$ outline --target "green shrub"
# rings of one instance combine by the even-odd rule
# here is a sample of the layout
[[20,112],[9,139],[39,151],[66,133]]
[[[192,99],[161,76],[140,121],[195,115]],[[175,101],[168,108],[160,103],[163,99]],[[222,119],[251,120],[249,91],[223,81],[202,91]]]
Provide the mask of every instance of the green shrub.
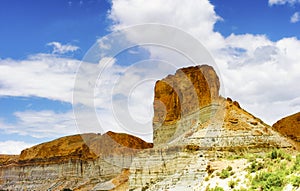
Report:
[[242,187],[243,188],[235,189],[233,190],[235,191],[247,191],[247,189],[246,189]]
[[218,186],[214,188],[209,188],[208,191],[223,191],[225,190],[221,187],[218,187]]
[[220,174],[221,175],[219,175],[221,179],[225,179],[229,177],[229,176],[233,174],[228,170],[228,168],[225,169],[223,169]]
[[264,164],[260,162],[253,161],[248,168],[247,168],[250,173],[256,172],[264,168]]
[[283,159],[287,159],[285,160],[291,161],[291,155],[288,154],[281,150],[275,149],[272,151],[270,152],[272,153],[269,153],[268,157],[272,159],[272,160],[277,159],[281,160]]
[[209,176],[206,176],[204,180],[207,181],[209,180]]
[[281,176],[277,174],[271,174],[273,175],[269,176],[266,182],[266,187],[267,189],[276,188],[282,188],[284,185],[284,178]]
[[231,180],[228,182],[228,186],[233,189],[237,184],[237,182],[233,180]]
[[294,172],[295,171],[299,171],[300,169],[300,155],[299,153],[296,157],[293,167]]
[[284,175],[283,175],[279,172],[274,173],[268,172],[259,172],[252,180],[252,188],[257,189],[257,188],[261,188],[264,190],[271,190],[278,191],[282,189],[283,188],[285,179],[284,180]]
[[290,183],[295,187],[300,187],[300,177],[298,176],[293,176],[292,178],[291,176]]
[[248,162],[252,162],[256,161],[256,157],[252,155],[247,155],[249,156],[246,156]]

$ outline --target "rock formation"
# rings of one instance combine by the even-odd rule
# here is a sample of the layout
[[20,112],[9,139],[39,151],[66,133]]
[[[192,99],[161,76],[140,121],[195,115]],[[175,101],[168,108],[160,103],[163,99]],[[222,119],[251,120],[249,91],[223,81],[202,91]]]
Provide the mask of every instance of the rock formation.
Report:
[[[223,104],[219,105],[214,116],[205,122],[201,123],[198,119],[200,115],[206,112],[205,108],[196,113],[181,119],[184,123],[192,125],[183,134],[176,137],[170,142],[166,144],[157,146],[155,144],[153,149],[142,151],[134,160],[130,169],[129,189],[138,191],[141,188],[152,191],[168,189],[189,190],[202,190],[201,183],[207,175],[206,168],[210,160],[225,156],[231,153],[252,152],[264,152],[274,148],[291,148],[291,144],[284,138],[270,127],[257,118],[242,109],[237,102],[234,102],[229,99],[223,99]],[[163,134],[157,134],[157,136],[166,136]]]
[[[138,191],[145,190],[151,191],[164,190],[201,190],[202,181],[207,174],[208,161],[230,153],[249,152],[263,152],[271,148],[291,148],[289,141],[262,121],[241,108],[238,102],[223,98],[219,94],[220,83],[215,71],[212,67],[205,65],[180,69],[174,74],[156,82],[155,91],[153,129],[154,139],[153,145],[129,135],[109,132],[105,135],[88,134],[65,137],[51,142],[42,144],[23,151],[20,156],[0,157],[0,189],[23,190],[60,190],[64,188],[69,188],[73,190],[134,190]],[[294,117],[297,124],[299,117]],[[285,124],[284,120],[278,124]],[[82,137],[87,141],[83,142]]]
[[[179,130],[186,131],[186,129],[182,130],[180,128],[176,123],[186,116],[196,112],[203,108],[211,105],[219,100],[219,91],[220,85],[218,76],[212,67],[207,65],[200,66],[197,66],[179,69],[174,75],[169,75],[165,78],[156,82],[155,86],[154,109],[154,116],[153,120],[154,130],[154,145],[167,142],[171,140],[162,139],[162,137],[156,134],[162,134],[161,132],[165,133],[166,137],[173,137],[175,132]],[[210,111],[208,107],[207,113]],[[167,131],[164,129],[170,129]],[[164,126],[164,128],[160,127]]]
[[212,67],[206,66],[184,68],[179,70],[174,75],[170,75],[161,81],[157,81],[155,89],[154,114],[154,148],[140,152],[131,165],[128,189],[133,190],[191,190],[201,190],[201,183],[207,174],[206,170],[208,162],[211,159],[225,155],[229,152],[261,152],[273,148],[292,148],[288,141],[262,121],[241,108],[238,102],[233,101],[229,98],[225,99],[219,96],[219,83],[218,78]]
[[283,135],[293,140],[295,142],[293,142],[298,150],[300,150],[300,112],[286,117],[278,121],[272,126],[273,128],[274,129]]
[[219,98],[219,87],[220,89],[219,79],[217,75],[212,67],[207,65],[203,65],[201,66],[196,66],[187,68],[183,68],[176,71],[175,75],[169,75],[165,78],[156,82],[155,87],[154,110],[154,116],[153,123],[173,124],[177,122],[183,116],[187,115],[200,109],[210,104]]
[[88,134],[76,135],[64,137],[23,150],[19,156],[0,156],[0,189],[17,190],[61,190],[64,188],[72,188],[72,190],[93,190],[94,187],[108,189],[113,189],[123,181],[111,181],[116,177],[120,177],[131,164],[133,158],[137,152],[143,149],[152,147],[152,143],[147,143],[136,137],[125,134],[108,132],[104,135],[92,134]]

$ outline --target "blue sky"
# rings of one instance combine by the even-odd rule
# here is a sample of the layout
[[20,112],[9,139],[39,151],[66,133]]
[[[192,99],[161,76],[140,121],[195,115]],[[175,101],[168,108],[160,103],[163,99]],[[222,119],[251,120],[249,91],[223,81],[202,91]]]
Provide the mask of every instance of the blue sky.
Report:
[[300,36],[299,24],[291,23],[290,20],[291,16],[296,12],[300,10],[299,4],[287,5],[284,6],[280,5],[274,5],[270,6],[267,1],[256,0],[250,1],[245,1],[229,0],[222,3],[222,0],[214,0],[210,1],[215,5],[215,11],[225,20],[222,22],[217,22],[215,30],[220,31],[223,35],[227,36],[232,33],[239,34],[249,33],[254,34],[265,34],[272,40],[278,40],[284,37],[293,36]]
[[[97,40],[121,27],[148,22],[153,22],[173,25],[193,35],[203,43],[215,58],[223,79],[226,95],[238,100],[242,106],[270,124],[274,123],[279,118],[299,110],[300,103],[299,88],[297,83],[299,67],[297,53],[300,49],[300,2],[296,0],[249,0],[245,1],[233,0],[189,1],[159,1],[143,3],[133,0],[51,0],[46,1],[30,0],[1,0],[0,6],[0,153],[17,153],[23,148],[69,134],[79,133],[75,123],[72,108],[72,88],[76,71],[79,64],[88,50]],[[134,62],[135,48],[131,55],[132,59],[120,54],[117,59],[119,64],[125,66],[127,62]],[[142,51],[142,55],[152,56],[158,53],[149,49]],[[263,88],[269,90],[262,93]],[[104,116],[107,114],[99,112]],[[281,88],[285,88],[284,93]]]
[[45,45],[50,42],[57,41],[65,44],[70,43],[80,47],[80,50],[72,55],[79,60],[95,41],[99,37],[108,33],[107,29],[109,22],[106,17],[110,4],[108,1],[104,0],[79,1],[59,0],[44,1],[30,0],[23,1],[21,0],[1,0],[0,12],[1,34],[0,40],[2,45],[0,48],[1,58],[6,58],[23,59],[32,54],[43,52],[50,52],[51,48]]

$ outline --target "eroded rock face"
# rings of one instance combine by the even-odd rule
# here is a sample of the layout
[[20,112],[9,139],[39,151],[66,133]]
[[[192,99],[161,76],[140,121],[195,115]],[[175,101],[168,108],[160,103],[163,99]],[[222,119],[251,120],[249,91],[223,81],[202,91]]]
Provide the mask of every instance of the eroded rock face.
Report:
[[299,151],[300,149],[300,112],[286,117],[276,122],[272,127],[277,131],[283,135],[290,138],[295,141],[296,146]]
[[[242,109],[238,102],[229,99],[220,101],[219,108],[212,119],[202,123],[200,118],[203,114],[207,113],[206,108],[200,109],[200,114],[194,113],[181,119],[182,126],[191,125],[191,128],[186,128],[183,132],[183,136],[179,136],[170,142],[151,149],[143,151],[134,159],[130,170],[129,185],[129,189],[137,191],[141,188],[151,191],[162,190],[166,189],[173,190],[205,190],[202,184],[203,179],[206,174],[207,165],[209,160],[218,160],[234,153],[253,152],[268,152],[274,148],[281,148],[290,149],[291,146],[285,137],[282,136],[261,120]],[[165,132],[159,134],[163,138]],[[162,128],[170,127],[170,125],[166,125]],[[197,121],[200,123],[192,123],[192,121]],[[183,124],[182,120],[186,121]]]
[[[92,134],[88,134],[76,135],[64,137],[23,150],[19,156],[10,156],[0,155],[0,189],[17,190],[61,190],[64,188],[70,188],[73,190],[93,190],[94,187],[105,187],[104,182],[108,182],[122,173],[125,169],[130,167],[131,163],[137,152],[143,149],[152,147],[152,143],[147,143],[136,137],[126,134],[120,133],[108,132],[104,135]],[[110,183],[111,188],[117,187],[116,183]]]
[[219,79],[216,73],[212,67],[207,65],[203,65],[201,66],[194,66],[177,70],[174,75],[169,75],[165,78],[156,82],[155,88],[154,109],[154,116],[153,120],[154,128],[154,144],[162,141],[157,141],[161,133],[156,132],[156,127],[159,126],[160,127],[160,131],[167,128],[172,129],[166,133],[171,135],[173,130],[174,132],[179,128],[166,127],[169,125],[174,125],[181,119],[188,115],[197,111],[200,109],[212,104],[212,103],[217,102],[219,98],[219,94],[220,84]]
[[187,115],[201,108],[210,104],[215,100],[219,98],[219,90],[220,86],[219,79],[216,73],[212,67],[207,65],[200,66],[196,66],[185,68],[180,69],[176,71],[175,75],[170,75],[163,79],[156,82],[155,89],[154,112],[154,116],[153,123],[163,123],[167,124],[174,123],[181,118],[181,116]]

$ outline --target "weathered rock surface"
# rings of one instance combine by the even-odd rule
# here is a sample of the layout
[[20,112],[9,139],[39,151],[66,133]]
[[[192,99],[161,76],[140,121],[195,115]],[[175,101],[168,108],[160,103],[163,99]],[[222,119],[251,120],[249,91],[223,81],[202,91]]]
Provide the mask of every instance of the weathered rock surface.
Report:
[[218,77],[212,67],[205,65],[197,66],[179,69],[174,75],[170,75],[163,79],[156,82],[155,89],[154,112],[154,116],[153,123],[162,123],[167,124],[174,123],[182,117],[191,113],[198,110],[203,107],[211,104],[214,100],[218,99],[219,95],[219,88],[220,86]]
[[[223,99],[218,106],[214,105],[215,111],[213,116],[208,120],[204,122],[198,117],[204,115],[208,111],[210,116],[211,111],[204,108],[197,112],[184,117],[178,123],[182,123],[190,125],[183,134],[180,134],[167,144],[162,144],[151,149],[141,152],[134,160],[130,168],[129,189],[136,190],[143,188],[147,190],[201,190],[201,183],[206,175],[206,168],[209,160],[217,158],[222,156],[229,152],[260,152],[269,150],[275,148],[291,148],[291,144],[277,132],[259,119],[250,114],[241,108],[237,102]],[[166,136],[163,134],[158,134],[158,136]]]
[[220,86],[219,79],[216,73],[212,67],[207,65],[205,65],[178,69],[174,75],[169,75],[165,78],[156,82],[155,86],[154,111],[153,126],[154,124],[154,144],[165,143],[166,140],[161,140],[156,131],[160,131],[164,129],[161,128],[162,124],[164,127],[169,129],[168,133],[170,137],[178,128],[173,126],[181,119],[190,114],[196,112],[200,109],[210,105],[213,103],[218,102],[219,98],[219,90]]
[[[191,67],[178,70],[175,75],[166,77],[163,81],[158,81],[155,88],[154,117],[154,148],[141,152],[134,160],[130,169],[130,173],[128,189],[133,190],[206,190],[200,186],[203,179],[206,175],[206,170],[208,160],[221,156],[229,152],[255,152],[262,151],[274,148],[292,148],[286,139],[261,120],[242,109],[238,102],[233,101],[229,98],[225,99],[219,96],[219,83],[218,78],[212,68],[207,66],[200,66],[200,71],[195,67]],[[211,79],[206,83],[201,72],[203,70],[210,74],[206,79]]]
[[[129,135],[109,132],[103,136],[93,134],[77,135],[63,138],[47,143],[39,145],[23,151],[20,156],[14,156],[8,157],[0,156],[0,189],[21,190],[60,190],[64,188],[70,188],[74,190],[110,190],[121,191],[128,190],[135,191],[148,190],[152,191],[177,190],[204,190],[202,182],[207,173],[206,171],[209,161],[232,152],[259,152],[274,148],[291,148],[289,141],[261,120],[242,109],[238,102],[233,101],[229,98],[225,99],[219,96],[219,79],[212,67],[204,65],[195,67],[184,68],[177,71],[175,75],[171,75],[157,82],[155,88],[154,113],[153,125],[154,131],[154,146],[139,139]],[[88,141],[83,143],[82,136]]]
[[298,150],[300,150],[300,112],[286,117],[278,121],[272,126],[273,128],[274,129],[283,135],[293,140]]
[[114,181],[110,183],[105,183],[110,181],[114,178],[121,175],[131,164],[132,160],[136,153],[142,149],[152,147],[152,143],[147,143],[140,139],[131,135],[109,132],[103,135],[93,134],[88,134],[69,136],[45,143],[23,150],[19,156],[0,156],[0,189],[17,190],[61,190],[64,188],[69,188],[73,190],[107,190],[108,184],[111,190],[123,181]]

